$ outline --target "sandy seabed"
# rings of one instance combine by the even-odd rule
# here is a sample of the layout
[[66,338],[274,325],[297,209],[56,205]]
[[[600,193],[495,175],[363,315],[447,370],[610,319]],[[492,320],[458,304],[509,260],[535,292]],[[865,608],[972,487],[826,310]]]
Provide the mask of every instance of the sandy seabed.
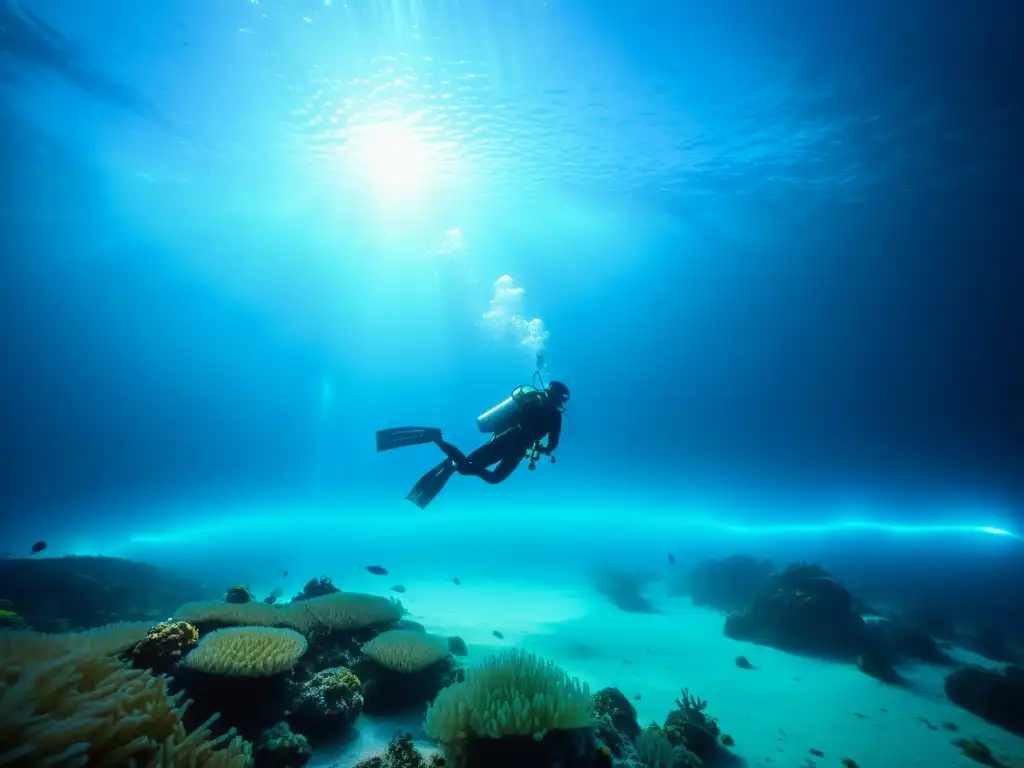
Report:
[[[708,711],[736,742],[732,752],[745,765],[784,768],[842,766],[841,759],[851,758],[862,768],[906,768],[910,766],[977,768],[977,763],[962,755],[952,741],[959,737],[980,739],[1009,766],[1024,766],[1024,740],[984,721],[947,701],[942,689],[946,669],[924,665],[905,665],[898,670],[910,681],[907,687],[888,686],[860,673],[853,665],[795,656],[770,648],[731,640],[722,634],[724,617],[720,612],[694,607],[686,598],[658,601],[662,614],[625,614],[585,587],[554,587],[533,583],[494,582],[465,584],[408,581],[402,599],[412,618],[432,632],[463,637],[469,648],[468,664],[478,663],[490,655],[517,648],[537,653],[595,689],[616,686],[633,701],[641,725],[663,721],[683,687],[708,702]],[[372,720],[362,718],[356,738],[339,753],[320,756],[313,765],[346,768],[384,746],[397,728],[405,728],[421,739],[418,720]],[[960,660],[995,667],[995,663],[958,651]],[[741,669],[734,662],[745,655],[756,669]]]

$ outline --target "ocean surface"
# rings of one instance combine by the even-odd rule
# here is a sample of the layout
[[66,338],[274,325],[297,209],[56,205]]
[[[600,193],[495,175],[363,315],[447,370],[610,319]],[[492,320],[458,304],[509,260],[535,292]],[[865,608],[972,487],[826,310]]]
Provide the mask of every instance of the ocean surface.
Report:
[[[949,698],[950,670],[1015,668],[1024,647],[1024,223],[1024,73],[1017,48],[1022,10],[1010,2],[615,2],[571,0],[166,0],[4,0],[0,5],[0,575],[0,632],[75,632],[113,622],[182,618],[176,603],[230,597],[232,587],[280,606],[322,576],[344,591],[395,598],[427,634],[464,639],[467,668],[506,650],[534,653],[596,690],[615,686],[633,703],[640,728],[664,721],[683,687],[700,696],[736,745],[706,762],[749,765],[973,766],[958,738],[985,742],[1000,765],[1024,761],[1021,710],[1001,722]],[[433,428],[467,454],[490,439],[475,419],[523,385],[568,385],[557,458],[528,457],[498,485],[458,472],[423,510],[405,496],[445,455],[432,443],[377,452],[375,432],[410,425]],[[865,670],[865,648],[795,646],[776,634],[723,628],[728,613],[754,612],[766,590],[818,601],[822,578],[848,594],[858,627],[885,621],[926,634],[947,654],[940,665],[892,652],[900,683]],[[313,748],[312,764],[347,768],[385,746],[396,728],[438,746],[423,729],[423,701],[398,713],[364,714],[350,736]],[[128,600],[138,563],[176,582]],[[62,591],[100,609],[80,612],[40,596]],[[221,717],[254,744],[263,727]],[[29,738],[0,733],[0,755]]]

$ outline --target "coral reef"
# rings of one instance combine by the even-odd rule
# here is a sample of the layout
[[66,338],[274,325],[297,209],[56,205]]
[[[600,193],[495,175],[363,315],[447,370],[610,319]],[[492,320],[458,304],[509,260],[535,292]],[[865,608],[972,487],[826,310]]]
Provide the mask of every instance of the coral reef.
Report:
[[142,669],[148,669],[160,673],[168,673],[197,645],[199,638],[198,630],[191,624],[182,621],[161,622],[148,630],[146,637],[134,645],[127,655],[132,666]]
[[595,721],[604,718],[610,722],[615,731],[623,735],[631,742],[635,742],[640,736],[640,729],[635,708],[619,689],[612,687],[608,687],[599,690],[593,695],[592,714]]
[[281,722],[263,732],[253,751],[254,768],[301,768],[308,763],[313,754],[305,735],[294,733],[287,722]]
[[592,699],[588,688],[550,663],[528,653],[514,651],[484,660],[483,665],[466,671],[465,679],[444,689],[427,710],[424,726],[428,738],[441,745],[447,758],[456,766],[512,766],[558,764],[571,765],[589,765],[595,758],[599,747],[593,730]]
[[374,714],[388,714],[411,711],[421,711],[445,687],[456,681],[459,670],[449,651],[447,638],[411,629],[396,629],[383,632],[361,647],[365,658],[355,663],[358,675],[364,681],[363,692],[366,712]]
[[290,674],[307,648],[306,638],[293,630],[267,627],[232,627],[216,630],[202,636],[198,645],[179,664],[176,678],[194,700],[201,714],[219,712],[247,738],[256,739],[262,731],[285,719],[290,687]]
[[979,667],[970,667],[958,669],[946,677],[944,686],[946,694],[951,701],[976,715],[1013,733],[1024,736],[1024,668],[1012,666],[1002,671],[989,670]]
[[48,764],[115,765],[189,765],[207,768],[244,768],[248,762],[249,746],[230,731],[216,739],[209,731],[217,716],[212,716],[190,732],[185,727],[185,713],[191,702],[181,702],[183,693],[170,694],[168,677],[128,667],[111,656],[79,650],[40,662],[54,651],[59,643],[43,642],[44,647],[32,649],[30,640],[21,637],[16,652],[4,657],[4,685],[0,690],[0,763],[18,768]]
[[683,748],[703,761],[708,760],[718,750],[720,730],[716,719],[706,713],[707,702],[691,694],[684,688],[681,692],[681,698],[676,700],[677,708],[668,714],[662,729],[667,740],[675,747]]
[[688,576],[688,582],[685,587],[695,605],[710,607],[726,611],[740,610],[748,606],[755,597],[765,586],[773,570],[772,562],[747,555],[734,555],[726,558],[706,560],[696,564]]
[[202,637],[198,645],[180,662],[181,666],[212,675],[239,677],[267,677],[277,675],[291,670],[308,648],[306,638],[293,630],[263,627],[232,627],[214,631]]
[[447,763],[441,755],[435,754],[425,757],[414,746],[411,734],[407,733],[396,733],[383,754],[366,759],[357,763],[353,768],[443,768]]
[[389,670],[406,674],[415,674],[447,658],[450,652],[446,638],[410,629],[396,629],[383,632],[362,647],[362,652],[374,662]]
[[299,686],[293,696],[289,716],[291,726],[314,742],[339,738],[347,733],[363,709],[362,684],[358,677],[343,666],[317,672]]
[[18,614],[26,628],[47,632],[59,632],[96,627],[120,621],[153,621],[165,619],[179,604],[209,596],[198,582],[150,565],[118,558],[82,556],[55,558],[24,558],[0,559],[0,597],[6,601],[5,609]]

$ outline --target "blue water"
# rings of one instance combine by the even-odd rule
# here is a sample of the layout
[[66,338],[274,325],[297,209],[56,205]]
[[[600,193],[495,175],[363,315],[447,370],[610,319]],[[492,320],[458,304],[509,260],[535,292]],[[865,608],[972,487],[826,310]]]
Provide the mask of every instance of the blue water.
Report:
[[[19,555],[44,538],[51,554],[112,554],[204,568],[207,578],[270,584],[278,570],[344,572],[377,560],[423,567],[454,555],[505,572],[572,570],[602,557],[642,562],[688,546],[695,556],[763,550],[847,562],[884,545],[885,563],[953,552],[966,563],[1014,562],[1022,515],[1021,413],[1019,228],[1021,91],[1013,45],[1013,3],[736,2],[695,3],[199,0],[152,3],[24,1],[68,42],[64,59],[47,59],[25,42],[25,13],[9,3],[1,57],[4,255],[0,267],[3,548]],[[543,461],[497,487],[459,476],[424,513],[403,500],[413,481],[441,457],[432,446],[376,455],[374,430],[404,424],[435,425],[466,451],[482,441],[473,418],[533,376],[542,350],[547,374],[573,390],[556,465]]]

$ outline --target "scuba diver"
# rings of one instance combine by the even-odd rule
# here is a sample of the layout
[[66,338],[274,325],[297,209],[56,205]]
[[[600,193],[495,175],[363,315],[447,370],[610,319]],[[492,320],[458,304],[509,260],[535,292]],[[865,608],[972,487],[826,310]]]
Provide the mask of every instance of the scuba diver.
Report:
[[[479,477],[489,484],[497,484],[507,479],[526,457],[530,457],[529,469],[535,469],[537,458],[546,454],[555,462],[553,454],[559,443],[564,409],[569,399],[569,390],[564,383],[553,381],[545,387],[541,379],[541,388],[530,385],[517,386],[508,398],[478,417],[477,424],[481,432],[493,434],[487,442],[467,455],[443,439],[440,428],[404,427],[381,430],[376,433],[377,452],[434,442],[445,453],[446,459],[428,471],[414,486],[406,498],[423,510],[437,496],[454,473]],[[547,436],[547,445],[540,444]]]

